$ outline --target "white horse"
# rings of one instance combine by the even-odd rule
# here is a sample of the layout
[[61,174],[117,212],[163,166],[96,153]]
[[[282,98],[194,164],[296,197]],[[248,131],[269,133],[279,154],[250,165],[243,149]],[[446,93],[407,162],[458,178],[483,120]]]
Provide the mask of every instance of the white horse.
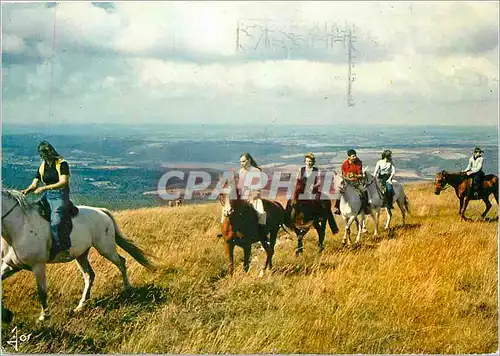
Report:
[[[342,243],[346,243],[351,244],[350,229],[353,222],[355,222],[357,229],[356,244],[360,244],[360,238],[362,231],[362,226],[361,224],[366,214],[362,208],[362,202],[358,192],[354,186],[350,183],[340,174],[335,174],[334,176],[333,183],[335,194],[340,197],[340,212],[345,224],[345,228]],[[359,215],[362,219],[357,219]]]
[[[2,190],[2,254],[1,275],[2,281],[21,270],[31,270],[34,274],[37,286],[39,300],[42,306],[42,310],[39,319],[41,321],[50,316],[47,302],[46,263],[58,263],[62,261],[51,261],[49,257],[52,245],[52,234],[49,222],[40,216],[38,210],[33,203],[29,203],[21,192],[10,190]],[[95,275],[88,261],[88,253],[91,246],[95,247],[100,254],[118,267],[122,275],[125,290],[131,287],[126,270],[125,259],[117,253],[116,244],[122,248],[138,261],[143,266],[149,269],[155,268],[140,248],[124,237],[117,225],[111,212],[107,209],[84,206],[78,206],[79,212],[73,219],[73,227],[70,237],[74,256],[84,279],[84,288],[81,299],[75,311],[81,310],[88,299]]]
[[[364,173],[365,177],[365,187],[368,193],[371,213],[375,223],[374,237],[378,234],[378,227],[381,208],[385,208],[387,212],[387,219],[384,229],[389,229],[392,216],[392,211],[384,205],[382,189],[378,180],[368,171],[366,169]],[[403,184],[392,179],[394,192],[393,202],[399,206],[402,214],[403,227],[405,224],[406,213],[409,213],[409,201],[405,193]],[[366,216],[363,222],[363,228],[366,228]]]

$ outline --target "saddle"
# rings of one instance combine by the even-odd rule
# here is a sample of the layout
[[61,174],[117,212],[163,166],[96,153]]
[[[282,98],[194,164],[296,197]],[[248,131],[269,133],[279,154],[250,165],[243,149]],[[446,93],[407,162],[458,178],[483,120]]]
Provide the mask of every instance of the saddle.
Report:
[[467,191],[467,196],[472,197],[473,197],[476,192],[479,196],[479,194],[483,184],[484,184],[483,180],[478,188],[477,186],[478,189],[475,189],[474,184],[474,178],[472,177],[468,177],[464,180],[466,181]]
[[[41,199],[36,202],[36,207],[39,213],[46,221],[50,222],[50,207],[48,203],[44,203]],[[70,211],[70,218],[72,218],[78,215],[79,210],[77,206],[76,206],[70,201],[69,207],[68,208]]]

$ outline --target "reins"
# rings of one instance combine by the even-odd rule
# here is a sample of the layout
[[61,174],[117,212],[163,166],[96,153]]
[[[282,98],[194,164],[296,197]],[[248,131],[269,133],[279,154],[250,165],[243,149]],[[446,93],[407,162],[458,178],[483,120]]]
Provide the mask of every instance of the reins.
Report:
[[19,201],[16,200],[15,204],[3,215],[1,219],[3,220],[6,217],[17,207],[18,204],[19,206]]

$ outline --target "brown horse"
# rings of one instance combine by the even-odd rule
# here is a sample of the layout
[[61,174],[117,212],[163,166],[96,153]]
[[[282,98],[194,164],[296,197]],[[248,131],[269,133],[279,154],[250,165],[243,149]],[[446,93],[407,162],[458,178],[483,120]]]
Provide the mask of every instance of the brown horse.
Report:
[[259,275],[262,276],[267,268],[271,269],[274,250],[279,229],[283,226],[284,210],[280,203],[270,200],[262,199],[264,209],[267,215],[265,229],[259,229],[257,210],[247,201],[239,198],[235,199],[230,199],[228,194],[220,194],[219,198],[223,206],[230,207],[224,214],[221,230],[224,242],[225,252],[228,263],[228,272],[232,275],[234,271],[234,247],[239,246],[243,248],[244,252],[244,271],[248,272],[250,263],[251,245],[256,242],[261,242],[262,246],[266,252],[266,261]]
[[454,173],[447,172],[443,170],[443,171],[437,173],[435,180],[435,194],[439,195],[441,191],[447,189],[448,186],[452,186],[455,190],[455,192],[460,201],[459,216],[459,221],[466,220],[465,213],[470,200],[483,200],[486,206],[485,211],[480,215],[483,219],[485,218],[492,205],[489,200],[489,197],[492,193],[498,205],[498,176],[491,174],[485,175],[482,187],[482,192],[476,197],[472,196],[471,192],[472,188],[472,178],[465,173],[462,172]]
[[298,238],[298,243],[296,253],[296,257],[303,253],[303,239],[312,226],[315,228],[318,234],[318,251],[321,252],[324,250],[324,240],[326,233],[326,223],[328,223],[333,234],[337,234],[339,231],[331,210],[331,200],[323,200],[319,201],[315,200],[297,200],[294,204],[290,198],[287,202],[285,210],[285,225],[294,230]]

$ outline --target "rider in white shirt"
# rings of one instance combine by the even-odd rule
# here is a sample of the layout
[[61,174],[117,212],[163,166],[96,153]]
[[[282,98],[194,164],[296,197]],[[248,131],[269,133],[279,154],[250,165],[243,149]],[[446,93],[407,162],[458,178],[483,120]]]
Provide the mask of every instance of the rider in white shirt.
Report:
[[266,225],[266,215],[261,198],[261,189],[267,184],[266,177],[251,155],[246,152],[241,155],[240,160],[241,168],[239,172],[238,183],[238,189],[241,198],[249,201],[258,213],[260,225]]
[[375,178],[380,181],[382,186],[385,187],[386,193],[385,195],[387,207],[392,210],[393,206],[393,200],[394,192],[392,184],[392,180],[395,174],[395,168],[392,159],[392,150],[383,150],[381,157],[382,159],[377,162],[375,167],[374,174]]
[[473,154],[470,158],[468,164],[464,172],[469,176],[472,176],[473,180],[473,194],[476,198],[478,196],[481,190],[482,186],[482,182],[484,177],[483,164],[484,159],[482,155],[484,151],[477,147],[473,150]]

